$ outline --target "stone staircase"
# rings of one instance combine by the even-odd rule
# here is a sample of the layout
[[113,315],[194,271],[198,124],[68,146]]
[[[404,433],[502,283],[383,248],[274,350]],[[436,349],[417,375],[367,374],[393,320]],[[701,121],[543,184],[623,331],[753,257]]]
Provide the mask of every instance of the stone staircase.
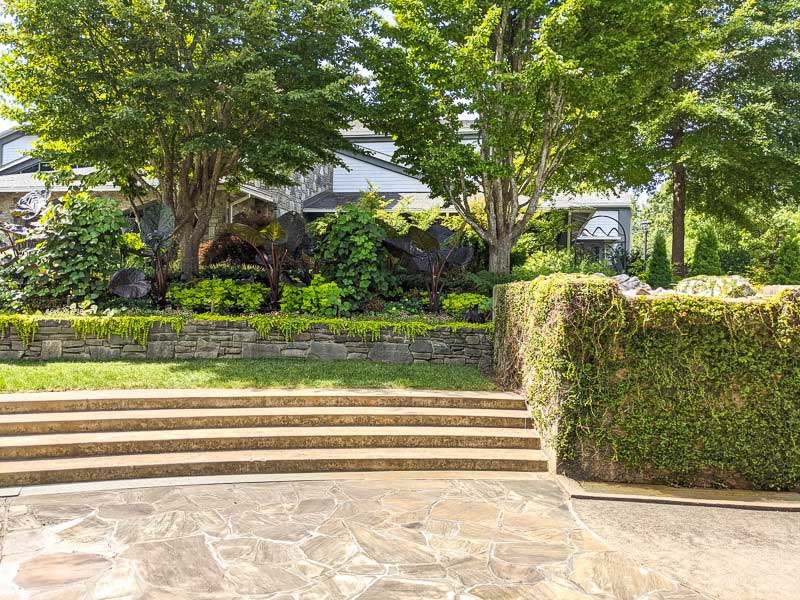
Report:
[[0,395],[0,487],[137,478],[213,475],[407,470],[547,471],[547,463],[523,399],[515,394],[488,392],[362,390],[126,390]]

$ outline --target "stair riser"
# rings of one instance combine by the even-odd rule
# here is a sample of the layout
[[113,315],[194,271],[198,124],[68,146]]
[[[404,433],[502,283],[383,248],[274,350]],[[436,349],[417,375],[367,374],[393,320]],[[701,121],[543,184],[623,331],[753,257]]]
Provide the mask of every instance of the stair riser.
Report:
[[0,448],[0,460],[17,460],[118,455],[123,454],[144,454],[177,452],[279,449],[333,448],[420,448],[424,447],[441,448],[522,449],[540,450],[540,439],[531,437],[457,436],[377,436],[344,436],[229,438],[186,439],[147,441],[110,442],[8,447]]
[[0,402],[0,414],[9,414],[111,410],[187,409],[196,408],[271,408],[294,407],[403,407],[436,408],[490,409],[499,410],[525,410],[526,406],[524,400],[445,397],[355,397],[219,397],[151,398],[32,401]]
[[342,415],[292,415],[212,416],[197,416],[181,418],[171,417],[160,419],[112,419],[67,421],[31,422],[23,421],[0,424],[0,435],[31,435],[53,433],[62,433],[163,430],[180,429],[231,428],[301,426],[305,427],[360,426],[426,426],[451,427],[531,428],[531,422],[528,418],[456,415],[373,415],[346,414]]
[[220,475],[274,474],[289,473],[383,471],[501,471],[522,472],[547,472],[547,462],[543,460],[495,460],[473,459],[354,459],[221,462],[190,464],[162,465],[158,464],[96,469],[91,468],[53,471],[41,471],[0,475],[0,487],[144,478]]

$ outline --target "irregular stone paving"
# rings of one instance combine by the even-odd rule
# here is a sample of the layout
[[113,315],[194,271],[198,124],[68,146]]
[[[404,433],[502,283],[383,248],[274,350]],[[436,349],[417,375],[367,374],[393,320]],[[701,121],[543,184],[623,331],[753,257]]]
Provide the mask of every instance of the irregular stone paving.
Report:
[[573,600],[689,600],[703,597],[605,547],[574,521],[561,490],[551,480],[400,480],[343,480],[148,488],[102,492],[10,498],[4,502],[0,578],[0,600],[67,600],[196,600],[358,598],[362,600],[410,599]]

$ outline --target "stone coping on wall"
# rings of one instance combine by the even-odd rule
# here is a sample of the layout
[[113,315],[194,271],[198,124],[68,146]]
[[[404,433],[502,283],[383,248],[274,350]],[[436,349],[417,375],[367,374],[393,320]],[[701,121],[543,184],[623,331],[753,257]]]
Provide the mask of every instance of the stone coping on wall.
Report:
[[101,336],[79,335],[69,320],[39,320],[32,340],[23,340],[12,326],[0,339],[0,359],[45,359],[112,360],[147,359],[155,360],[244,358],[253,359],[288,358],[326,360],[364,360],[394,363],[439,363],[473,365],[486,368],[491,366],[493,346],[492,333],[485,328],[475,327],[439,328],[414,336],[398,332],[389,327],[382,328],[374,340],[372,334],[362,336],[332,331],[327,324],[311,324],[306,331],[287,335],[275,329],[260,333],[245,320],[187,320],[178,334],[170,324],[154,324],[144,345],[119,335]]

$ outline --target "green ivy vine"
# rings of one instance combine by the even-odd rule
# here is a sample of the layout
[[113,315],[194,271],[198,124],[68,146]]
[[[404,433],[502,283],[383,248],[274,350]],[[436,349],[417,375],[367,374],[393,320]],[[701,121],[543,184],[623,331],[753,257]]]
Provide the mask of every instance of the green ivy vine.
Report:
[[496,287],[495,333],[495,368],[504,384],[525,389],[538,427],[549,435],[563,465],[578,476],[679,484],[787,489],[800,489],[800,292],[785,293],[775,298],[735,301],[683,295],[644,296],[630,300],[621,295],[614,281],[600,277],[557,275]]

